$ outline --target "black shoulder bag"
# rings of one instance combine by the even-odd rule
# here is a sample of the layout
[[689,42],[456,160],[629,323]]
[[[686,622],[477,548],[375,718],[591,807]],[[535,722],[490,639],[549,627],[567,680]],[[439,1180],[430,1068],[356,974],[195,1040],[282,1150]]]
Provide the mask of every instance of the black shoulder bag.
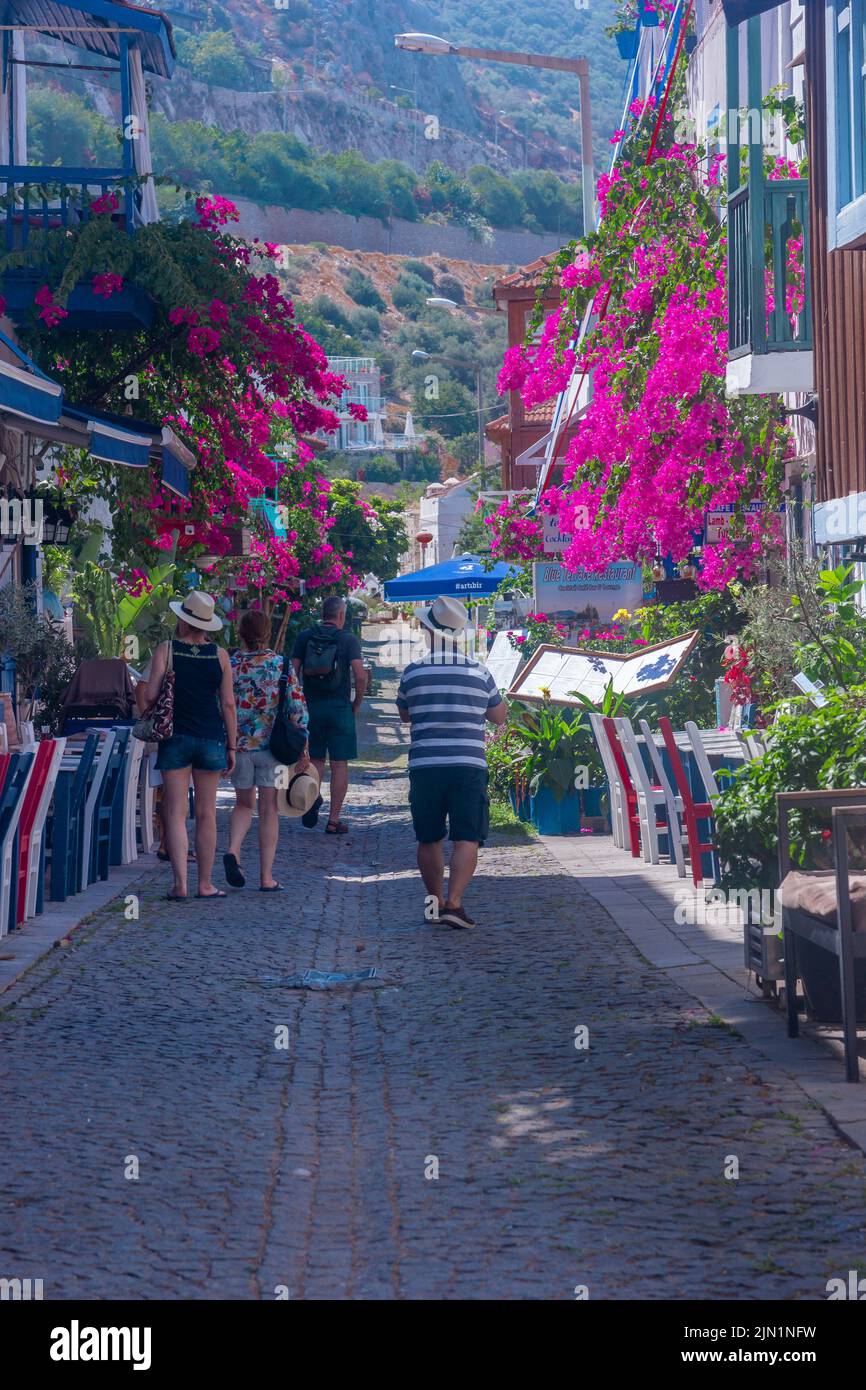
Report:
[[282,674],[279,681],[277,711],[268,746],[269,750],[280,764],[290,766],[297,762],[307,749],[307,736],[305,730],[291,720],[286,710],[286,701],[288,682],[288,664],[290,659],[287,655],[284,659]]

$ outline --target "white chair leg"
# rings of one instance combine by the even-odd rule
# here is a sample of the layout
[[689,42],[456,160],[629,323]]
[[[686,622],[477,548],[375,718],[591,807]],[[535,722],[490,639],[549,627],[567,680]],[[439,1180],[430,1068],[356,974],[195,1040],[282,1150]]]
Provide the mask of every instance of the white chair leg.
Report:
[[148,854],[153,853],[157,842],[153,830],[155,789],[151,783],[150,772],[150,757],[146,754],[141,761],[139,783],[140,829],[142,852]]

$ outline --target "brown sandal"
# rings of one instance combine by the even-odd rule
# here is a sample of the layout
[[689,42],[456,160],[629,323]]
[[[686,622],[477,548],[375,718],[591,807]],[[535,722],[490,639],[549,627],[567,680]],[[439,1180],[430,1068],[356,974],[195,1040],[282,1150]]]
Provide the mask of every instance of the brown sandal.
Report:
[[345,822],[339,821],[335,823],[329,821],[326,826],[325,833],[331,835],[343,835],[348,834],[350,828]]

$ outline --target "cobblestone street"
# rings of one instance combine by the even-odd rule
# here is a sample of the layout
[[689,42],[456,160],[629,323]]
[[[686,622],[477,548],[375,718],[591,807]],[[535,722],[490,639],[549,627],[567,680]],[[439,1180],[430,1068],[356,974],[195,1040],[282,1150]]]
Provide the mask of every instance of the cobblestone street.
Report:
[[[167,870],[149,875],[138,921],[127,921],[121,897],[31,969],[1,1000],[3,1183],[0,1275],[43,1278],[46,1298],[311,1298],[572,1298],[582,1284],[591,1298],[824,1298],[826,1280],[866,1263],[866,1161],[792,1080],[765,1075],[751,1046],[640,956],[613,920],[538,842],[512,830],[493,834],[467,902],[480,926],[471,934],[426,925],[402,778],[402,745],[387,684],[367,709],[365,761],[346,805],[353,832],[341,841],[285,823],[276,868],[288,892],[268,898],[255,891],[255,829],[246,847],[249,886],[223,902],[166,904]],[[350,992],[293,992],[267,979],[308,967],[350,969],[376,965],[380,979]],[[580,1026],[589,1028],[587,1049],[574,1046]],[[288,1027],[288,1048],[274,1046],[280,1026]],[[724,1177],[731,1156],[739,1161],[738,1179]]]

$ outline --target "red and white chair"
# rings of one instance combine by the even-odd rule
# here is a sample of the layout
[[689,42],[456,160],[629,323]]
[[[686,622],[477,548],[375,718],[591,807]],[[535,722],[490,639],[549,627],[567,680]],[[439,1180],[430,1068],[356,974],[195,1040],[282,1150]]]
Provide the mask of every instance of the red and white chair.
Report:
[[614,719],[610,717],[602,717],[602,725],[615,766],[622,799],[622,803],[625,819],[625,834],[632,857],[636,858],[640,856],[640,822],[637,796],[618,735]]
[[609,790],[610,800],[612,835],[616,848],[625,848],[628,838],[627,819],[624,794],[618,771],[603,724],[603,717],[597,713],[589,713],[589,720],[604,768]]
[[27,918],[35,917],[39,883],[39,878],[45,825],[66,743],[65,737],[54,740],[46,740],[39,744],[39,750],[47,745],[52,751],[49,757],[43,754],[45,771],[40,791],[36,799],[37,771],[35,767],[28,785],[28,797],[33,790],[36,803],[28,835],[25,840],[24,821],[27,815],[27,806],[22,813],[22,823],[19,827],[20,860],[17,905],[17,920],[19,925]]
[[678,807],[671,791],[662,782],[654,783],[650,777],[630,722],[627,718],[619,717],[614,721],[636,794],[642,854],[645,862],[656,864],[661,863],[660,833],[668,838],[670,860],[677,865],[678,871],[682,860],[681,876],[685,876]]

